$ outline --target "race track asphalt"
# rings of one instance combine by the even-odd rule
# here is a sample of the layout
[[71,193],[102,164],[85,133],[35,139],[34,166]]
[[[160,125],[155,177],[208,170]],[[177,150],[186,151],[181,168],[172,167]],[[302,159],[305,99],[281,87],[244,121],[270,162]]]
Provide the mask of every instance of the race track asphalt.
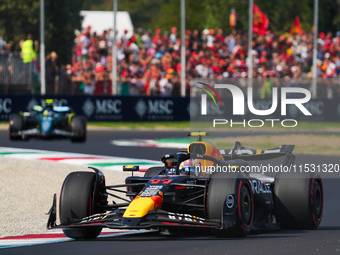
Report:
[[[0,254],[75,254],[130,254],[209,254],[283,254],[287,255],[294,254],[340,254],[340,178],[335,178],[323,179],[325,201],[323,219],[320,227],[314,231],[272,231],[252,234],[243,239],[220,239],[206,233],[191,233],[181,236],[176,236],[145,234],[103,238],[89,241],[73,241],[60,243],[1,249]],[[110,141],[114,139],[149,139],[175,137],[183,137],[187,135],[186,131],[95,131],[89,130],[87,143],[81,144],[75,144],[65,140],[42,141],[33,139],[27,142],[13,142],[8,140],[6,130],[0,130],[0,147],[12,147],[95,154],[101,155],[131,157],[136,158],[158,160],[162,155],[177,150],[159,148],[121,147],[112,145]],[[340,163],[339,157],[334,156],[297,155],[296,164],[312,163],[319,164]]]

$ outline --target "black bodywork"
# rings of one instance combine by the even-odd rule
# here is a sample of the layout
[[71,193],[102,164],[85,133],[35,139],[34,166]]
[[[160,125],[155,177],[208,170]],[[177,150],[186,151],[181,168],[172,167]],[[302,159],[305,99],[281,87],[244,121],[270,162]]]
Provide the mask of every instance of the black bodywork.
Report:
[[[132,176],[127,178],[124,185],[106,185],[104,175],[100,170],[92,168],[95,172],[95,187],[91,196],[94,201],[90,212],[97,212],[81,218],[68,218],[58,226],[56,222],[56,195],[53,203],[47,225],[48,229],[59,228],[67,230],[95,227],[100,228],[104,227],[120,229],[160,229],[187,228],[210,229],[218,236],[243,236],[254,230],[277,227],[275,217],[275,183],[274,178],[263,177],[255,177],[248,174],[233,170],[226,173],[207,173],[203,174],[194,172],[182,176],[179,170],[180,163],[190,159],[211,161],[213,165],[240,167],[249,165],[245,159],[262,160],[285,156],[283,165],[290,166],[294,161],[295,157],[292,153],[294,146],[283,145],[273,149],[262,151],[244,147],[236,141],[235,147],[227,150],[220,150],[223,160],[203,154],[184,152],[179,152],[165,155],[160,159],[165,166],[148,170],[144,176],[133,176],[133,171],[138,171],[138,167],[126,167],[123,171],[132,171]],[[151,205],[138,217],[139,210],[136,206],[140,198],[150,199]],[[217,182],[224,182],[217,178],[229,178],[233,181],[224,181],[228,183],[235,184],[235,188],[229,188],[221,186],[217,186]],[[140,203],[139,207],[147,206]],[[138,211],[136,215],[132,213]]]
[[54,107],[49,109],[45,109],[33,110],[26,112],[21,112],[18,114],[11,114],[9,121],[9,138],[12,140],[27,140],[31,138],[50,139],[70,138],[73,141],[80,141],[82,142],[86,140],[86,119],[82,116],[77,116],[71,108],[66,106],[61,107]]

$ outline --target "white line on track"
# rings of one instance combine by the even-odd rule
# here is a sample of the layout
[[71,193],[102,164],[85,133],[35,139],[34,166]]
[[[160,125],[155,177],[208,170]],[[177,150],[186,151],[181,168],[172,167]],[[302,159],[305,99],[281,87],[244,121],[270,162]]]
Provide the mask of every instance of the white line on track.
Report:
[[76,165],[81,165],[98,167],[118,171],[122,171],[122,165],[140,165],[140,169],[144,170],[148,168],[154,166],[158,166],[162,164],[158,161],[148,160],[144,159],[128,158],[122,157],[106,156],[102,156],[90,154],[72,153],[59,152],[51,151],[39,150],[27,149],[23,149],[4,147],[0,147],[0,155],[5,157],[22,159],[33,160],[47,160],[69,164]]

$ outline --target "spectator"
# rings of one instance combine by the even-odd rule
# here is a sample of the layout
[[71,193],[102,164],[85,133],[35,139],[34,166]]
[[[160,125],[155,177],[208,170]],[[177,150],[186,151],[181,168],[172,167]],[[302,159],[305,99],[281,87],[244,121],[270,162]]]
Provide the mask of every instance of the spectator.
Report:
[[216,36],[215,39],[216,40],[221,41],[219,42],[224,43],[225,39],[225,37],[223,35],[223,29],[219,28]]
[[[180,95],[181,55],[181,38],[178,38],[176,27],[172,27],[170,33],[156,29],[152,37],[151,30],[140,28],[130,37],[125,29],[123,37],[117,43],[117,81],[123,83],[122,94],[127,95]],[[247,34],[237,31],[233,31],[226,36],[221,29],[216,30],[207,28],[201,32],[197,29],[185,32],[185,52],[186,64],[185,68],[188,79],[197,78],[210,78],[214,79],[231,78],[246,78],[248,70]],[[286,34],[276,35],[269,31],[263,35],[254,34],[252,43],[253,67],[253,77],[259,80],[258,85],[257,97],[270,98],[271,88],[277,85],[275,78],[292,78],[311,77],[313,45],[313,34],[306,32],[300,35],[292,34]],[[112,53],[110,43],[112,43],[109,30],[98,36],[89,27],[77,37],[78,44],[75,49],[71,68],[62,68],[67,72],[71,72],[73,85],[72,93],[92,93],[96,94],[109,93],[111,86]],[[318,77],[331,78],[339,77],[340,71],[340,32],[333,38],[330,32],[324,33],[320,32],[318,39]],[[323,93],[328,97],[330,89]],[[81,53],[79,59],[79,48]],[[243,83],[239,85],[243,87]]]
[[55,85],[58,84],[56,80],[58,77],[59,67],[57,63],[57,56],[56,52],[51,52],[47,57],[45,62],[46,70],[46,93],[49,94],[58,93],[58,86]]
[[176,44],[177,38],[177,27],[172,27],[171,30],[170,38],[170,42],[173,44]]
[[83,74],[84,90],[84,94],[92,95],[93,94],[95,85],[93,72],[91,66],[87,65],[85,65],[83,70]]
[[6,53],[7,47],[7,41],[6,43],[0,35],[0,52],[2,55],[5,51]]
[[34,41],[34,43],[33,44],[32,35],[28,33],[27,38],[22,44],[21,47],[23,62],[24,63],[29,63],[31,62],[36,58],[38,49],[39,46],[38,41]]
[[208,47],[212,47],[213,45],[214,40],[215,42],[215,30],[213,29],[209,29],[209,34],[207,36],[207,45]]
[[82,67],[81,62],[77,62],[71,70],[72,72],[71,80],[72,82],[72,94],[82,94],[84,89],[83,86],[82,79],[83,81],[82,72]]
[[204,29],[203,32],[202,36],[201,39],[202,37],[202,42],[207,43],[208,42],[208,38],[210,31],[209,33],[209,29]]
[[81,35],[80,39],[81,53],[81,60],[83,65],[85,65],[87,61],[88,59],[89,61],[89,49],[91,45],[91,36],[89,31],[88,30],[85,34]]
[[127,46],[128,40],[129,42],[128,30],[126,29],[125,28],[124,33],[121,38],[121,42],[123,46]]
[[140,27],[137,29],[137,33],[134,34],[136,35],[134,35],[136,39],[136,43],[139,49],[140,48],[142,47],[142,36],[144,32],[144,29]]
[[141,38],[142,44],[147,51],[150,47],[151,49],[152,44],[151,35],[151,30],[147,30],[143,36]]
[[70,64],[65,65],[67,66],[63,66],[63,64],[60,68],[59,77],[59,93],[64,94],[71,94],[72,86],[72,68]]

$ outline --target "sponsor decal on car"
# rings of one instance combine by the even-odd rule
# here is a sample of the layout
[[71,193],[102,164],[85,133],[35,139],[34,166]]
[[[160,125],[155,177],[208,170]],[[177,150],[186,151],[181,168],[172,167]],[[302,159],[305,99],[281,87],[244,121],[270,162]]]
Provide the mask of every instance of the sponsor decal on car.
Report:
[[169,219],[178,220],[188,221],[193,222],[197,222],[203,224],[205,220],[205,219],[200,217],[189,215],[191,214],[182,214],[178,213],[168,212],[168,215]]
[[143,197],[152,197],[158,195],[159,192],[163,186],[161,185],[154,185],[146,187],[144,191],[142,191],[142,193],[138,196]]
[[266,183],[256,179],[252,179],[254,180],[250,180],[251,185],[252,189],[252,192],[257,194],[264,193],[272,193],[271,189],[270,188]]

